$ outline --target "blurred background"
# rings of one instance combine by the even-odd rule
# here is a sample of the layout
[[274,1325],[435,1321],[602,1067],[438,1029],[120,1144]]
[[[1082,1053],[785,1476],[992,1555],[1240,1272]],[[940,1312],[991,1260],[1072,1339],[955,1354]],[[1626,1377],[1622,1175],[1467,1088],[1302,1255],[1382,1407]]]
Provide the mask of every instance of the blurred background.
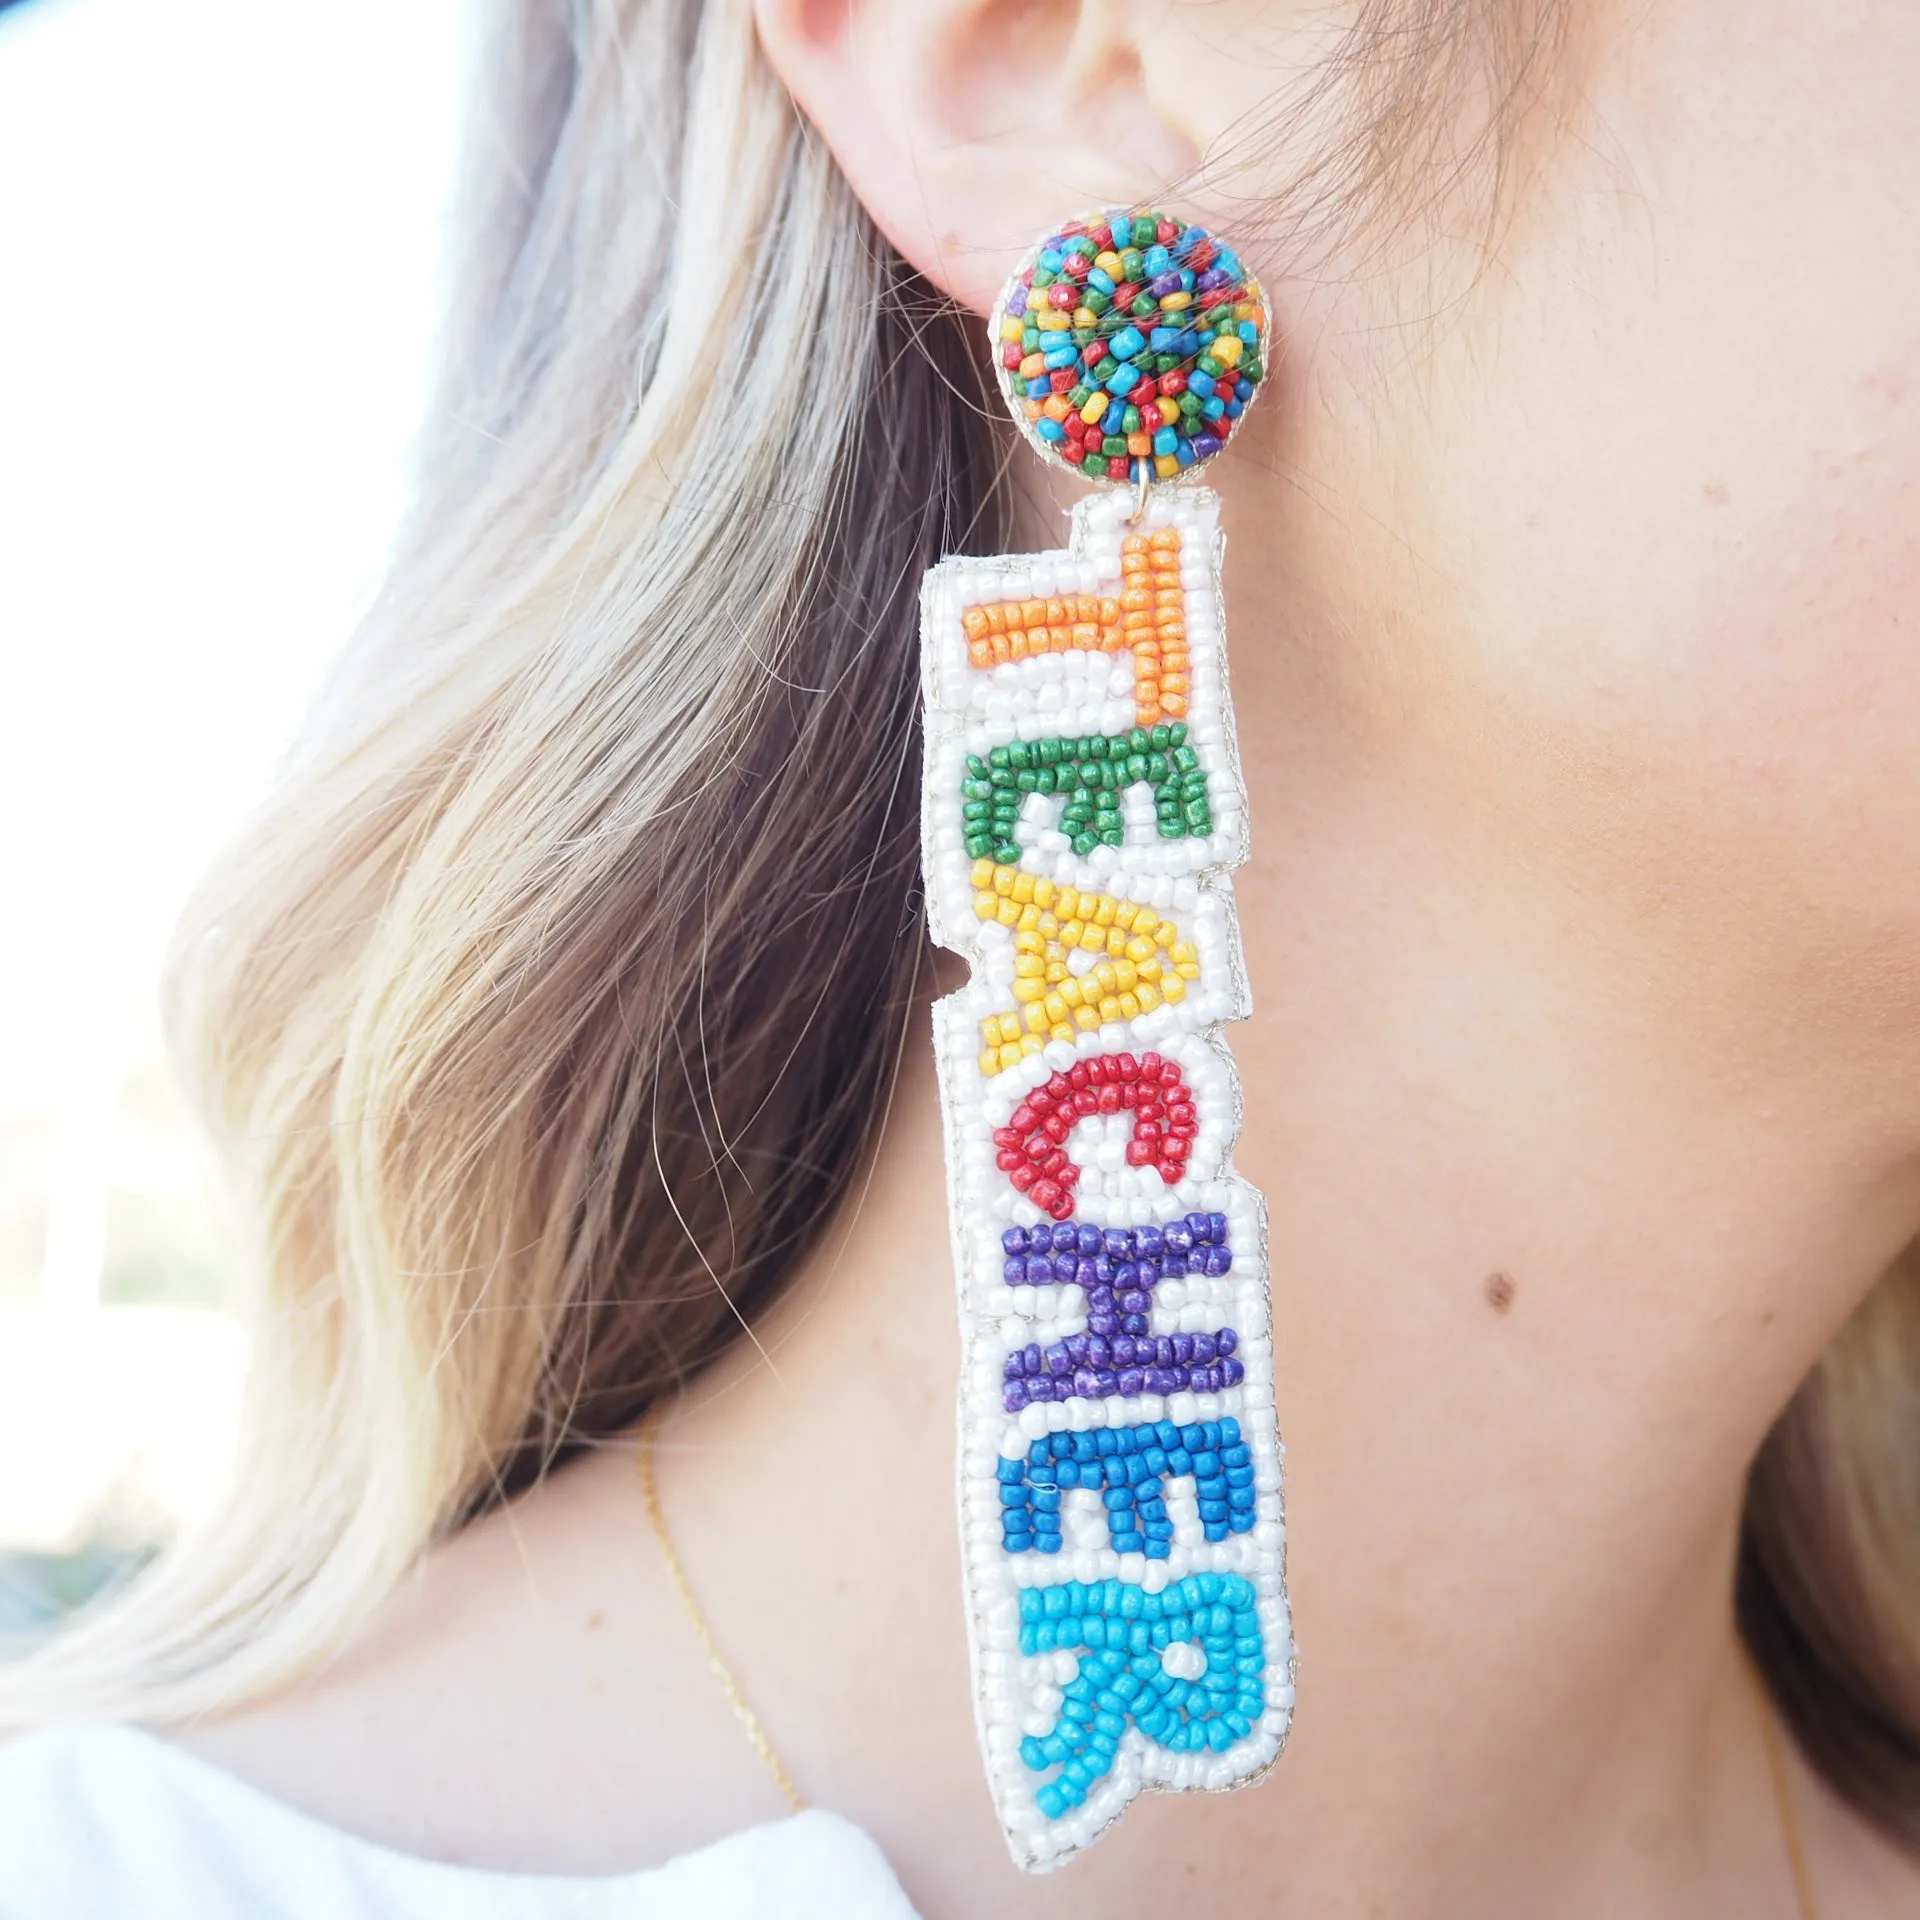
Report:
[[424,401],[464,56],[461,0],[340,0],[319,9],[244,0],[0,0],[0,763],[0,1646],[17,1643],[207,1510],[226,1476],[246,1349],[236,1321],[237,1246],[159,1042],[156,989],[169,927],[200,869],[260,796],[317,680],[371,592],[402,505],[406,452]]

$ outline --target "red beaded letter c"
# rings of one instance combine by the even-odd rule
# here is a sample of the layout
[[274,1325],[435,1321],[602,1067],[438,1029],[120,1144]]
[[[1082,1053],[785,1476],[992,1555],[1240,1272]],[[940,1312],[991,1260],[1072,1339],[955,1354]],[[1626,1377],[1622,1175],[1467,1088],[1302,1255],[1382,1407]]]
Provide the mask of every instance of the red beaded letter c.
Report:
[[1178,1064],[1151,1052],[1139,1057],[1126,1053],[1096,1055],[1056,1074],[1020,1101],[1005,1126],[994,1131],[998,1165],[1024,1194],[1056,1220],[1071,1218],[1082,1170],[1068,1152],[1069,1136],[1082,1120],[1102,1114],[1132,1112],[1135,1121],[1126,1152],[1129,1165],[1156,1167],[1167,1186],[1182,1178],[1199,1127],[1194,1102]]

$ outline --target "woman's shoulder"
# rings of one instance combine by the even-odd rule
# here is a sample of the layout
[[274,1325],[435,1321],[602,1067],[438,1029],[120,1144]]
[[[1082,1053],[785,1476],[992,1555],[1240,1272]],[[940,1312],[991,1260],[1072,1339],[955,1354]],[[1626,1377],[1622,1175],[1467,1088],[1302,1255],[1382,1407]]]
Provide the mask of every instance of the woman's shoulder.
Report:
[[344,1912],[381,1920],[733,1920],[913,1920],[911,1908],[875,1845],[857,1826],[816,1810],[754,1827],[636,1873],[578,1878],[487,1871],[407,1854],[328,1826],[151,1733],[125,1727],[91,1726],[41,1732],[0,1747],[0,1911],[16,1920],[113,1920],[136,1911],[155,1920],[334,1920]]

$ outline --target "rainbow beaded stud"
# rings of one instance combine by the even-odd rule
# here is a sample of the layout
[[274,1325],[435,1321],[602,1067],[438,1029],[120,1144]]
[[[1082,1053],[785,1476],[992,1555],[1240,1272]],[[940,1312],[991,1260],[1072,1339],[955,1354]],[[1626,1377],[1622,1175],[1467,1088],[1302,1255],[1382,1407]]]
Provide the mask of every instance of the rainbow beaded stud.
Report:
[[1233,252],[1203,231],[1160,214],[1142,212],[1077,223],[1041,243],[1010,281],[991,319],[1002,389],[1029,439],[1042,453],[1096,481],[1171,480],[1220,453],[1265,377],[1267,316],[1264,298]]
[[933,937],[971,963],[970,983],[935,1008],[964,1359],[959,1414],[959,1495],[977,1715],[990,1787],[1017,1864],[1044,1872],[1085,1848],[1144,1790],[1234,1788],[1264,1774],[1284,1744],[1294,1692],[1263,1202],[1230,1162],[1242,1103],[1222,1027],[1249,1009],[1229,873],[1246,858],[1246,806],[1225,671],[1218,501],[1188,476],[1229,442],[1266,372],[1267,304],[1230,247],[1168,216],[1129,209],[1068,226],[1033,249],[991,320],[1002,392],[1033,445],[1101,487],[1074,509],[1068,546],[1052,553],[943,561],[923,583],[924,867]]

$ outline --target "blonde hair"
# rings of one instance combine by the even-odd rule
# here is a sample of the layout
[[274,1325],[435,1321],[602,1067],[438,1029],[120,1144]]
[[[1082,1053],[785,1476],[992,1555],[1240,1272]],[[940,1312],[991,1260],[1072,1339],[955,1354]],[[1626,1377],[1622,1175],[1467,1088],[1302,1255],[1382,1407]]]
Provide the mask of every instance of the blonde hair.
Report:
[[502,9],[449,365],[422,456],[419,506],[379,603],[323,697],[275,802],[207,884],[182,931],[172,1011],[177,1052],[258,1216],[261,1299],[240,1484],[220,1524],[6,1683],[8,1719],[56,1711],[172,1720],[278,1687],[352,1632],[429,1540],[534,1478],[573,1444],[620,1428],[740,1331],[829,1215],[878,1118],[923,946],[917,910],[916,613],[920,574],[946,551],[998,545],[996,447],[956,321],[888,250],[757,52],[746,0]]
[[[258,1214],[261,1294],[242,1474],[220,1522],[0,1682],[0,1727],[87,1716],[173,1722],[270,1693],[340,1646],[427,1545],[592,1439],[617,1432],[735,1337],[787,1276],[842,1194],[877,1125],[924,951],[915,887],[915,605],[920,572],[943,553],[1003,544],[1003,490],[974,357],[953,317],[886,247],[757,52],[749,0],[499,0],[446,377],[422,451],[418,505],[382,599],[341,664],[275,802],[206,886],[182,933],[173,1008],[178,1052]],[[1920,1839],[1920,1285],[1891,1275],[1812,1377],[1754,1470],[1740,1600],[1746,1629],[1810,1754],[1883,1825]],[[1547,42],[1548,0],[1366,0],[1350,42],[1370,107],[1305,195],[1357,202],[1432,168],[1417,129],[1445,124],[1476,50],[1502,72],[1489,98],[1515,101]]]

